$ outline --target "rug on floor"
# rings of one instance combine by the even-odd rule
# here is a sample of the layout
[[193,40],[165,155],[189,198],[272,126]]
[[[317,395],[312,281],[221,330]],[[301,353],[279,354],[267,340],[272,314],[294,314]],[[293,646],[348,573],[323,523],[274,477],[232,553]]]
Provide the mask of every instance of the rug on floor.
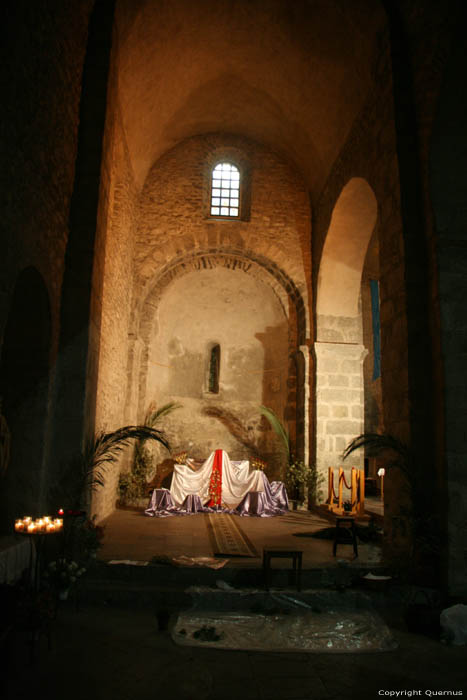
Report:
[[206,522],[213,552],[217,556],[259,557],[258,552],[242,530],[238,522],[238,516],[233,516],[228,514],[216,513],[209,513]]

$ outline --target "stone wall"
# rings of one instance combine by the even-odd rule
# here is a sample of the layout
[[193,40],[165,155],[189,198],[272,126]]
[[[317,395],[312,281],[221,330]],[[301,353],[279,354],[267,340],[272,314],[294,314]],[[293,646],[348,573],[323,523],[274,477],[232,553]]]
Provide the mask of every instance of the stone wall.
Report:
[[[314,345],[317,383],[316,401],[317,405],[317,464],[324,477],[328,466],[342,466],[342,453],[349,441],[362,432],[363,426],[363,377],[362,366],[367,350],[360,344],[320,343]],[[348,466],[362,466],[362,455],[355,454],[349,460]]]
[[[212,450],[221,447],[229,452],[234,460],[259,455],[271,463],[271,474],[277,473],[278,461],[274,453],[278,451],[271,434],[267,445],[259,405],[271,407],[283,420],[288,399],[288,320],[279,301],[271,289],[242,271],[218,267],[213,269],[187,273],[168,286],[157,310],[157,321],[149,349],[146,401],[160,406],[169,401],[176,401],[183,406],[164,423],[173,451],[187,451],[193,457],[206,458]],[[216,344],[220,346],[219,391],[210,391],[209,382],[211,348]]]
[[[399,177],[394,124],[388,36],[383,34],[380,38],[379,54],[375,66],[376,83],[382,87],[380,92],[370,95],[349,136],[334,166],[314,213],[313,224],[313,243],[314,279],[317,286],[319,266],[334,207],[345,185],[354,177],[364,178],[374,193],[378,204],[377,228],[379,243],[382,356],[382,390],[385,430],[406,441],[410,436],[407,361],[407,324],[406,317],[404,249],[400,204]],[[348,346],[355,354],[354,362],[363,362],[367,349],[362,344],[362,319],[360,314],[357,329],[352,330],[350,323],[339,329],[342,338],[354,344]],[[389,524],[392,508],[397,512],[398,500],[396,489],[392,493],[390,478],[386,485],[386,512]],[[354,412],[360,414],[351,427],[359,433],[364,429],[364,405],[362,401],[360,408],[354,407]],[[361,367],[360,390],[363,396],[363,367]],[[342,335],[348,325],[352,335]],[[336,453],[336,467],[343,463]],[[317,412],[320,412],[320,399],[317,393]],[[363,455],[356,455],[356,459],[363,464]],[[323,406],[324,413],[331,409]],[[390,538],[390,524],[387,530]],[[348,433],[347,437],[356,437]]]
[[[131,164],[126,155],[123,128],[118,116],[118,104],[111,90],[108,113],[102,201],[106,202],[107,222],[95,264],[103,278],[99,299],[101,332],[98,366],[96,425],[108,429],[127,423],[142,422],[150,406],[180,399],[185,406],[168,418],[166,428],[174,450],[188,449],[202,458],[220,444],[240,458],[258,452],[272,463],[273,476],[282,466],[274,436],[259,415],[260,403],[271,406],[289,425],[292,437],[297,434],[296,361],[299,340],[304,341],[309,333],[308,297],[310,254],[306,251],[310,233],[309,199],[299,175],[274,153],[239,136],[212,135],[189,139],[165,155],[152,169],[139,200],[133,186]],[[216,161],[229,158],[240,164],[246,189],[243,194],[248,204],[240,221],[220,221],[209,217],[210,171]],[[206,389],[206,356],[208,345],[217,340],[221,345],[221,379],[219,396],[208,396]],[[109,477],[107,487],[94,498],[93,509],[102,517],[113,508],[117,473]],[[155,462],[164,460],[167,453],[155,447]],[[240,422],[246,434],[240,439],[235,433]],[[297,413],[303,436],[303,406]],[[207,283],[207,298],[201,291]],[[119,468],[129,468],[123,459]],[[219,328],[218,338],[211,326]],[[162,365],[170,366],[169,376]]]
[[71,1],[44,3],[31,3],[26,0],[16,0],[2,4],[3,23],[2,58],[0,65],[2,80],[2,166],[0,175],[2,198],[2,254],[0,262],[0,272],[3,283],[0,292],[0,334],[6,321],[11,293],[19,271],[32,264],[40,271],[48,286],[53,324],[54,345],[56,345],[61,282],[68,229],[68,216],[74,176],[82,69],[87,37],[87,26],[92,0],[77,4]]
[[[239,136],[211,134],[186,140],[164,155],[151,169],[143,190],[139,214],[136,257],[137,275],[136,285],[138,290],[149,288],[157,273],[173,259],[185,254],[202,250],[211,252],[232,249],[263,258],[278,266],[295,284],[305,304],[308,305],[308,284],[310,269],[310,211],[307,191],[299,174],[276,154],[262,146]],[[245,176],[246,193],[249,199],[248,215],[242,220],[219,220],[208,215],[208,201],[210,186],[210,169],[214,162],[228,158],[236,160]]]
[[[82,73],[87,39],[88,21],[93,4],[91,0],[77,3],[70,0],[32,3],[25,0],[15,0],[1,4],[2,40],[0,70],[2,89],[1,131],[2,137],[2,166],[0,170],[2,255],[0,261],[0,341],[3,348],[7,318],[16,326],[28,323],[29,314],[36,312],[39,296],[21,318],[12,319],[9,313],[18,311],[12,307],[15,285],[25,271],[35,270],[42,282],[39,287],[41,303],[47,312],[34,320],[30,328],[37,328],[43,323],[40,333],[47,329],[47,376],[43,377],[47,395],[41,397],[39,412],[23,407],[22,435],[26,426],[37,442],[33,452],[39,455],[37,444],[43,457],[41,465],[35,459],[27,460],[28,467],[41,474],[40,482],[23,476],[15,482],[21,490],[26,483],[34,484],[29,503],[37,512],[45,507],[51,479],[51,464],[55,455],[55,444],[51,429],[56,360],[58,352],[61,296],[65,254],[69,230],[69,215],[75,172]],[[42,341],[30,333],[28,353],[43,360],[43,353],[35,350]],[[25,442],[16,432],[13,448],[18,455],[24,450]],[[7,382],[16,382],[18,378],[13,371],[2,379]],[[0,395],[8,392],[8,388],[1,386]],[[17,498],[11,493],[10,502]]]
[[[93,280],[93,295],[91,311],[91,321],[97,340],[93,345],[93,357],[95,380],[95,411],[94,432],[114,430],[124,426],[137,423],[136,411],[126,412],[130,334],[130,324],[135,252],[136,217],[138,198],[122,120],[117,87],[118,80],[117,65],[118,49],[117,34],[114,30],[112,55],[108,91],[103,156],[101,172],[99,210]],[[117,465],[107,469],[106,487],[97,491],[93,496],[92,511],[101,519],[114,510],[119,471],[127,467],[132,456],[132,447],[126,447]]]
[[[203,457],[221,443],[240,457],[251,455],[255,450],[273,464],[273,473],[278,474],[282,463],[274,436],[260,416],[258,408],[261,403],[269,405],[287,422],[293,439],[297,433],[297,415],[303,440],[303,406],[297,413],[296,361],[299,339],[303,342],[309,334],[308,297],[310,258],[305,246],[311,232],[308,196],[299,176],[275,154],[257,144],[237,136],[209,135],[188,140],[164,156],[152,169],[142,195],[139,217],[134,294],[135,310],[135,329],[130,358],[133,362],[131,376],[135,376],[135,363],[141,358],[139,396],[128,386],[128,413],[136,411],[140,421],[152,402],[164,403],[165,399],[185,397],[189,409],[174,414],[169,429],[180,449],[189,447]],[[154,337],[167,346],[171,339],[166,334],[169,320],[160,321],[165,298],[180,276],[180,290],[193,279],[193,291],[185,295],[178,313],[188,315],[186,327],[192,335],[191,353],[196,346],[197,361],[191,358],[186,382],[177,379],[178,389],[164,382],[164,370],[154,364]],[[219,396],[208,397],[205,390],[205,355],[207,345],[216,338],[206,335],[206,316],[202,329],[193,325],[197,304],[196,280],[203,280],[206,275],[213,280],[212,295],[224,298],[226,306],[217,310],[217,326],[223,326],[221,350],[224,370]],[[219,221],[207,215],[211,167],[219,159],[235,159],[244,174],[248,204],[241,221]],[[232,424],[213,417],[207,420],[206,411],[214,409],[230,413],[247,428],[246,444],[233,435]],[[267,308],[272,303],[275,321],[266,322]],[[177,362],[187,363],[184,348]],[[214,306],[206,305],[207,313],[214,313]],[[246,371],[249,375],[239,379],[238,372]],[[183,430],[173,427],[183,423]]]

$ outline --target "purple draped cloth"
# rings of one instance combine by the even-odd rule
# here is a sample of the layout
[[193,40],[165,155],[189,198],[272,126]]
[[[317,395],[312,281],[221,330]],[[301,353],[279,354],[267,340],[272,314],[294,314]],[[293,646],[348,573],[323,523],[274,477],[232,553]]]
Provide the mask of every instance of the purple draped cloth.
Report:
[[152,493],[145,514],[151,516],[166,517],[166,516],[213,512],[220,512],[245,516],[271,517],[284,514],[289,509],[287,493],[283,482],[275,481],[270,483],[263,472],[264,491],[253,491],[246,494],[242,500],[234,510],[223,507],[210,507],[203,505],[199,496],[194,494],[187,495],[181,507],[175,506],[170,491],[166,489],[155,489]]
[[270,483],[264,475],[264,484],[265,490],[261,492],[248,492],[234,511],[242,516],[249,516],[270,517],[282,514],[289,510],[288,503],[288,498],[284,483],[276,481]]
[[162,489],[154,489],[150,497],[148,507],[145,511],[146,515],[152,516],[156,515],[160,517],[174,515],[182,515],[193,514],[199,512],[208,512],[215,511],[215,508],[209,508],[202,505],[200,497],[196,495],[187,495],[181,507],[175,506],[170,491],[164,488]]

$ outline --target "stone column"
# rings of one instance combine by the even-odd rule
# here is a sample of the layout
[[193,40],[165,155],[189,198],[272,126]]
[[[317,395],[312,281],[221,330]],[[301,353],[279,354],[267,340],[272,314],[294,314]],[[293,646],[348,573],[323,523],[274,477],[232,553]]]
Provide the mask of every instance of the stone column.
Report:
[[127,362],[127,379],[126,400],[124,414],[124,424],[138,424],[144,419],[139,410],[140,400],[140,386],[141,364],[144,345],[143,341],[138,337],[129,333],[128,361]]
[[364,455],[361,451],[355,453],[343,464],[342,453],[347,444],[364,430],[363,362],[368,352],[362,344],[317,342],[314,345],[316,368],[316,461],[319,473],[324,477],[321,490],[325,499],[327,495],[328,467],[353,466],[362,468]]
[[303,370],[301,379],[300,396],[302,403],[299,410],[303,423],[303,460],[305,464],[309,464],[310,458],[310,453],[309,438],[310,428],[309,424],[310,418],[309,404],[310,398],[310,366],[309,347],[304,345],[299,346],[299,350],[303,359]]

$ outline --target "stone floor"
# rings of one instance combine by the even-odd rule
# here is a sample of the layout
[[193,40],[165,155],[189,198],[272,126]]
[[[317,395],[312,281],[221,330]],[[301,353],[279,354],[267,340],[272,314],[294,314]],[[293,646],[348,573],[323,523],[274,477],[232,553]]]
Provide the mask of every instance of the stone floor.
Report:
[[[391,651],[368,653],[277,653],[237,651],[177,646],[167,630],[159,630],[155,601],[163,586],[175,585],[182,589],[196,579],[195,571],[158,566],[110,567],[106,562],[123,559],[150,562],[156,555],[183,554],[193,556],[212,556],[203,516],[178,517],[162,519],[148,518],[134,511],[120,510],[107,519],[104,545],[95,568],[127,572],[111,585],[134,590],[130,596],[109,595],[106,577],[101,581],[102,596],[85,595],[60,604],[56,619],[52,622],[49,649],[46,636],[41,635],[34,645],[34,664],[30,663],[25,630],[18,629],[1,652],[0,696],[8,700],[30,699],[39,694],[51,700],[76,700],[84,698],[95,700],[142,700],[158,698],[166,700],[337,700],[428,696],[444,690],[446,695],[467,694],[466,647],[447,647],[436,639],[408,632],[401,615],[386,603],[388,593],[378,593],[379,606],[399,646]],[[373,545],[360,544],[358,560],[354,560],[351,545],[340,545],[337,558],[332,557],[332,541],[310,538],[309,533],[330,525],[320,514],[297,511],[274,519],[241,518],[241,525],[258,550],[270,543],[303,548],[305,568],[338,567],[346,560],[349,567],[361,566],[369,569],[379,556],[379,549]],[[143,596],[131,573],[149,570],[153,572]],[[260,568],[260,558],[229,561],[230,572],[235,573],[237,567]],[[178,609],[172,603],[169,627],[175,624]],[[163,569],[175,572],[172,580],[162,578]],[[214,577],[224,578],[224,570],[213,572]]]
[[382,697],[396,697],[395,691],[408,691],[403,695],[427,697],[427,691],[450,691],[451,695],[467,694],[466,647],[448,647],[432,639],[394,629],[399,646],[396,650],[382,653],[346,654],[265,653],[182,647],[175,645],[168,631],[159,631],[154,614],[140,610],[84,606],[78,611],[69,603],[63,605],[53,626],[52,649],[48,650],[44,637],[36,645],[34,666],[29,665],[26,650],[18,640],[8,662],[8,686],[3,696],[9,700],[30,699],[39,695],[54,700],[81,700],[86,697],[95,700],[146,700],[158,698],[172,700],[323,700],[375,699]]
[[[143,511],[118,509],[105,520],[105,535],[103,547],[99,552],[99,559],[103,561],[120,560],[149,561],[158,556],[174,556],[205,557],[214,556],[206,524],[208,517],[204,514],[159,518],[145,516]],[[271,546],[303,550],[303,568],[312,568],[337,565],[337,560],[346,559],[349,563],[370,568],[380,562],[380,547],[374,544],[359,543],[359,558],[355,561],[351,544],[339,544],[336,558],[332,554],[332,540],[313,537],[317,532],[332,527],[332,521],[317,512],[301,511],[290,511],[285,515],[271,518],[237,517],[236,522],[258,551],[258,557],[230,559],[227,567],[257,568],[261,566],[262,549]],[[281,567],[290,566],[289,560],[274,560],[274,566]]]

